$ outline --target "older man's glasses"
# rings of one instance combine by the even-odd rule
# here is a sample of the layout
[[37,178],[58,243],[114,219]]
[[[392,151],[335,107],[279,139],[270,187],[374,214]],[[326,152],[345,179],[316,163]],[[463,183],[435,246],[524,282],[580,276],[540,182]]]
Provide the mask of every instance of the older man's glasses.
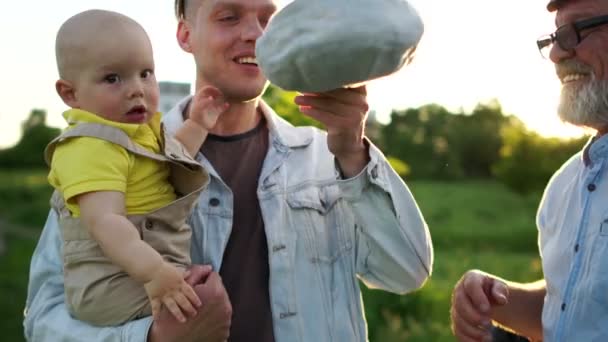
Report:
[[582,30],[589,29],[608,23],[608,15],[603,15],[563,25],[558,28],[554,33],[540,37],[537,41],[537,45],[540,52],[543,57],[548,59],[552,45],[556,42],[563,51],[573,51],[582,39],[580,34]]

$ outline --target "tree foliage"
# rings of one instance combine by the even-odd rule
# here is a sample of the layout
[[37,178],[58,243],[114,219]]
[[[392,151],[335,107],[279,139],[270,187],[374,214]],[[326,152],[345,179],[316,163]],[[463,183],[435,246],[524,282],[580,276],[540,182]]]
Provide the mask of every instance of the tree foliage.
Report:
[[[514,190],[524,193],[542,189],[550,177],[560,165],[583,146],[586,138],[567,140],[543,137],[527,130],[524,124],[514,116],[505,114],[496,100],[485,103],[480,103],[470,113],[460,112],[454,113],[439,105],[433,104],[402,110],[393,110],[389,124],[383,125],[374,122],[374,141],[388,157],[389,161],[401,177],[412,179],[452,180],[496,178]],[[46,126],[46,114],[44,110],[34,109],[22,126],[22,139],[12,148],[0,151],[0,164],[5,168],[44,168],[43,151],[46,144],[61,132],[57,129]],[[262,97],[277,113],[295,126],[310,125],[322,128],[320,123],[301,113],[293,102],[296,92],[288,92],[271,85]]]
[[322,127],[322,125],[317,121],[307,116],[300,112],[294,101],[295,96],[297,96],[297,92],[283,90],[271,84],[267,89],[263,96],[264,101],[280,116],[295,126],[311,126]]
[[493,169],[496,178],[517,192],[526,193],[542,190],[552,175],[562,164],[583,147],[588,138],[584,138],[566,140],[554,138],[544,138],[519,126],[512,126],[504,129],[502,133],[504,143],[501,152],[501,158],[495,165]]
[[17,144],[13,147],[8,149],[0,150],[0,164],[3,168],[10,169],[19,169],[42,168],[46,167],[43,154],[46,146],[50,141],[60,134],[60,130],[46,125],[46,111],[39,109],[35,109],[30,112],[29,118],[22,123],[22,135]]

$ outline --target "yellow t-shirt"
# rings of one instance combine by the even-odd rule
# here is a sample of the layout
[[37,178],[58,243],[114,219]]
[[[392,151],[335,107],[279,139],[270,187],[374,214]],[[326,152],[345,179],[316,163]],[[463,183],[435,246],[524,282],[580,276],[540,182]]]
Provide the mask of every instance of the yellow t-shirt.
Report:
[[[74,199],[77,195],[94,191],[117,191],[125,194],[126,212],[131,215],[148,213],[176,200],[175,192],[168,180],[169,172],[168,164],[130,153],[122,147],[104,140],[90,137],[69,138],[58,144],[53,155],[48,179],[51,185],[62,193],[68,208],[74,217],[80,217],[80,210]],[[121,129],[136,143],[147,149],[156,153],[160,153],[160,113],[158,113],[145,124],[133,124],[113,122],[86,111],[71,108],[63,114],[69,125],[68,130],[80,123],[96,123],[108,125]]]

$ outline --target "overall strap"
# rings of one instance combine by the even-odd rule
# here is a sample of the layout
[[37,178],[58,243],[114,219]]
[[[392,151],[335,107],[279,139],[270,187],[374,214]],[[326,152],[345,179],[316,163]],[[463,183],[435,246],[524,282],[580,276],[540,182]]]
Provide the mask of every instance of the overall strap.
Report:
[[120,146],[124,148],[128,151],[134,154],[143,156],[152,159],[160,161],[170,161],[164,155],[155,153],[144,148],[138,144],[132,141],[126,133],[118,128],[106,125],[94,123],[82,123],[66,131],[49,143],[46,148],[44,154],[46,163],[50,165],[52,155],[57,144],[69,138],[82,137],[89,137],[96,138],[110,142]]

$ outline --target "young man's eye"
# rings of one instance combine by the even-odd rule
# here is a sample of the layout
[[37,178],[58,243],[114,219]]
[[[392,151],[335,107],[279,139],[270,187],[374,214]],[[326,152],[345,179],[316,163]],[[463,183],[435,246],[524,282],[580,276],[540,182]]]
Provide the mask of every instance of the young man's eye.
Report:
[[219,20],[223,22],[233,22],[238,20],[238,17],[235,15],[227,15],[225,16],[221,16]]
[[146,79],[153,75],[154,74],[153,70],[149,69],[142,71],[141,76],[140,74],[141,78],[142,78]]
[[104,81],[108,83],[113,84],[119,82],[120,82],[120,77],[116,74],[109,74],[104,77]]

